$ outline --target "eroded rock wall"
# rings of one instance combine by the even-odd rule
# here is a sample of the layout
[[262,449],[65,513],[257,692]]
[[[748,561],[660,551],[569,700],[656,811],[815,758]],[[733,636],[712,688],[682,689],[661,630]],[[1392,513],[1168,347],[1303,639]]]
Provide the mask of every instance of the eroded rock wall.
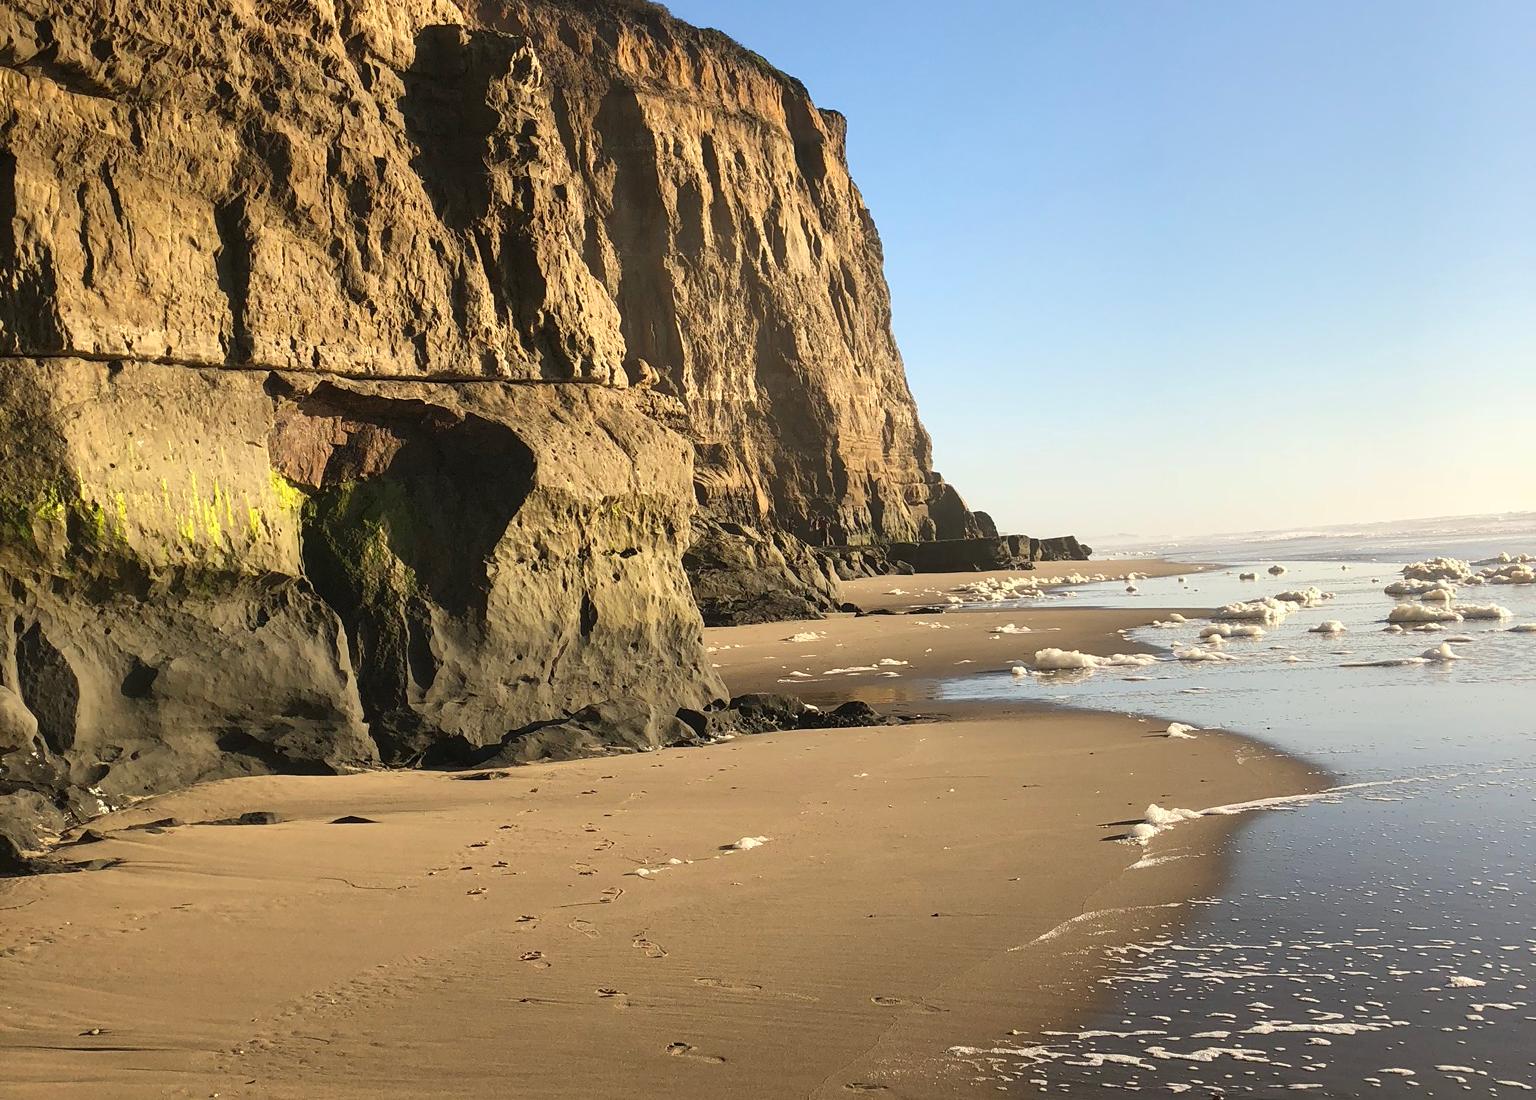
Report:
[[[679,563],[689,528],[688,445],[617,393],[589,387],[373,382],[64,358],[0,360],[0,579],[6,595],[0,641],[0,794],[40,796],[75,817],[194,780],[271,770],[310,771],[445,758],[599,702],[620,702],[653,744],[687,733],[675,716],[724,694],[704,658],[699,619]],[[33,797],[9,823],[36,813]]]
[[244,0],[2,0],[0,29],[0,352],[318,371],[368,377],[493,378],[652,385],[681,401],[697,454],[695,492],[712,518],[786,530],[816,545],[974,535],[965,505],[936,475],[893,339],[879,237],[845,165],[843,117],[815,106],[801,85],[719,34],[682,25],[651,5],[583,0]]

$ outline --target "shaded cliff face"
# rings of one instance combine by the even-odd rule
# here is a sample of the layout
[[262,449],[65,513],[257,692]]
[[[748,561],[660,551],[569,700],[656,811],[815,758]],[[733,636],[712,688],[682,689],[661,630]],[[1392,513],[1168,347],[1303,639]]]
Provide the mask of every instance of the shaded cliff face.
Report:
[[0,352],[312,370],[371,377],[491,378],[652,385],[681,402],[697,456],[695,492],[712,518],[786,529],[816,544],[974,534],[965,506],[936,476],[892,336],[879,238],[845,166],[843,118],[814,106],[800,85],[725,38],[675,22],[649,5],[545,0],[343,0],[337,4],[150,0],[129,4],[4,0],[0,15],[0,317]]
[[700,459],[695,482],[707,511],[716,518],[781,527],[817,544],[968,534],[964,506],[931,473],[930,444],[919,420],[892,334],[880,240],[846,165],[844,118],[814,105],[803,86],[727,39],[667,19],[647,5],[485,1],[471,9],[478,24],[526,36],[543,65],[557,126],[553,159],[569,165],[580,186],[571,194],[589,228],[584,260],[617,307],[626,357],[656,370],[660,388],[684,402]]

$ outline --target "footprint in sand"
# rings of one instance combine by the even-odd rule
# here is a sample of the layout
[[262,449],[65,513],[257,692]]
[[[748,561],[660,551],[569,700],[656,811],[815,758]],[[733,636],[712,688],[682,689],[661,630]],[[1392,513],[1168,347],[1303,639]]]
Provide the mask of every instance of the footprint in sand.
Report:
[[577,863],[572,865],[572,869],[576,871],[579,876],[591,876],[597,874],[596,869],[589,865],[582,863]]
[[525,952],[520,955],[520,960],[531,965],[537,969],[548,969],[552,964],[546,959],[541,951],[533,950]]
[[755,983],[735,981],[712,977],[695,978],[695,983],[707,987],[720,989],[731,992],[761,992],[763,987]]
[[695,1047],[685,1042],[675,1042],[668,1045],[665,1051],[668,1055],[685,1058],[710,1064],[723,1064],[725,1059],[718,1056],[703,1054]]
[[610,904],[618,900],[625,892],[623,888],[615,886],[607,888],[603,890],[599,899],[599,904]]
[[819,998],[810,995],[783,991],[766,990],[759,984],[747,981],[732,980],[715,977],[694,978],[695,984],[728,992],[748,994],[759,994],[763,996],[809,1003],[815,1003]]
[[634,937],[633,946],[644,953],[649,958],[658,959],[667,957],[668,953],[662,946],[648,939],[643,933]]
[[571,930],[589,939],[599,938],[600,932],[592,923],[584,919],[578,918],[571,921],[567,926]]
[[918,1011],[930,1013],[940,1013],[948,1010],[918,999],[909,1000],[900,997],[883,995],[871,996],[872,1003],[884,1007],[909,1007]]
[[620,1009],[628,1009],[630,1005],[628,993],[615,989],[603,987],[596,990],[597,995]]

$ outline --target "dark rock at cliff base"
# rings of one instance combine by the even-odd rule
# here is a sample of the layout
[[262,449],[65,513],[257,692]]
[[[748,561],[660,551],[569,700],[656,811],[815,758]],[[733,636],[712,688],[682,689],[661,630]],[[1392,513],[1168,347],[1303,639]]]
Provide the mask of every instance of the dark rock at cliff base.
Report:
[[274,811],[250,811],[235,817],[208,821],[201,824],[215,826],[267,826],[281,823],[282,817]]
[[778,693],[749,693],[732,699],[727,707],[713,713],[718,719],[716,728],[727,732],[758,733],[799,728],[806,717],[820,713],[796,697]]
[[796,697],[779,693],[749,693],[703,711],[681,715],[703,740],[712,740],[727,736],[749,735],[781,731],[880,725],[899,723],[902,719],[882,714],[862,701],[849,701],[828,712]]
[[1089,560],[1093,552],[1091,548],[1078,542],[1074,536],[1064,536],[1055,538],[1039,539],[1029,538],[1029,555],[1032,561],[1084,561]]
[[39,862],[26,855],[11,838],[0,832],[0,877],[11,877],[32,874],[42,869]]
[[978,571],[1028,567],[1027,539],[1022,547],[1017,538],[1000,537],[942,540],[933,542],[892,544],[887,550],[891,558],[908,564],[918,573]]
[[905,563],[919,573],[976,571],[1032,568],[1036,561],[1087,561],[1093,551],[1071,536],[1041,539],[1020,535],[943,540],[917,543],[893,543],[885,549],[893,562]]
[[912,567],[906,563],[892,560],[884,546],[818,547],[815,553],[828,564],[832,572],[841,580],[850,580],[896,573],[912,573]]
[[898,720],[881,714],[867,703],[857,700],[851,700],[822,715],[812,725],[802,721],[802,728],[844,728],[875,725],[891,724]]
[[823,559],[793,535],[777,531],[766,533],[738,524],[697,520],[693,526],[693,542],[682,557],[692,590],[706,626],[726,626],[789,620],[818,619],[837,606],[836,577]]
[[580,709],[561,720],[538,723],[507,733],[499,744],[466,753],[452,763],[478,769],[492,769],[544,760],[566,760],[618,753],[644,752],[693,740],[697,732],[675,712],[669,712],[637,700],[610,700]]

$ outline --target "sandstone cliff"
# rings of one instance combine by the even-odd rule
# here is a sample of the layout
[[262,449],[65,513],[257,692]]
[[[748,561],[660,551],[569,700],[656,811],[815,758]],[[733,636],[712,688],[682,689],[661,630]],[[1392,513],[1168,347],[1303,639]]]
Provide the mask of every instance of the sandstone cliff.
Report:
[[960,499],[936,477],[892,336],[879,237],[844,164],[844,119],[814,105],[801,85],[722,36],[678,23],[650,4],[568,0],[366,0],[218,3],[207,0],[6,0],[0,7],[0,73],[6,138],[1,159],[0,352],[329,372],[364,377],[486,378],[652,385],[681,401],[698,456],[695,490],[712,517],[788,530],[815,544],[962,536],[975,530]]
[[717,696],[681,560],[690,543],[699,601],[723,619],[817,612],[835,598],[835,578],[802,546],[964,537],[978,532],[973,515],[935,473],[891,334],[879,239],[844,163],[844,120],[812,103],[801,85],[721,35],[683,25],[642,0],[0,0],[0,572],[7,614],[0,636],[0,792],[36,821],[203,777],[250,770],[409,762],[523,736],[592,704],[624,700],[639,746],[685,735],[676,716]]

